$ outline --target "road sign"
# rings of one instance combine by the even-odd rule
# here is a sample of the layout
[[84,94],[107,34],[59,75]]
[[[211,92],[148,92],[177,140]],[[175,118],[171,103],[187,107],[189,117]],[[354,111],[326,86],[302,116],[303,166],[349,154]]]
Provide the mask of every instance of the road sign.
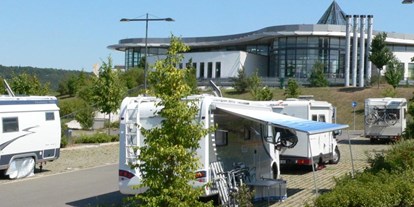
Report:
[[357,106],[357,102],[353,101],[352,103],[352,107],[355,108]]

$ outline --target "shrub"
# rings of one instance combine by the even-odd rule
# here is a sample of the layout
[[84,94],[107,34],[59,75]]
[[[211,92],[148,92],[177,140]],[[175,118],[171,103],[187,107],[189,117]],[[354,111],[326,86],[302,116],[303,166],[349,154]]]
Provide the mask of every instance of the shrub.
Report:
[[328,206],[332,207],[339,206],[414,206],[414,140],[405,140],[397,143],[386,153],[382,155],[379,154],[369,160],[371,167],[364,170],[364,172],[357,173],[353,179],[348,175],[336,180],[336,185],[333,190],[318,197],[314,202],[314,206],[323,207]]
[[103,143],[119,141],[119,136],[117,135],[110,135],[103,133],[95,133],[97,134],[89,135],[82,135],[75,140],[75,143]]
[[284,96],[287,98],[298,98],[301,93],[299,85],[296,80],[292,79],[289,79],[288,82],[286,90],[285,88]]
[[267,87],[264,87],[262,88],[257,91],[255,99],[261,101],[268,101],[272,99],[273,98],[273,94],[271,90]]

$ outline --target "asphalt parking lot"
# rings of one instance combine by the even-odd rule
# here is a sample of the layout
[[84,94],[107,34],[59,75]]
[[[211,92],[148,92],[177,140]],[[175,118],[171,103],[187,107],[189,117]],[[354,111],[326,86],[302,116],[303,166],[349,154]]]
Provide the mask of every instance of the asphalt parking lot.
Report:
[[[361,137],[362,131],[351,131],[344,132],[338,139],[339,141],[339,147],[341,154],[341,159],[339,163],[335,165],[327,165],[321,170],[315,172],[316,182],[318,193],[323,193],[334,187],[334,179],[350,173],[352,172],[351,152],[352,150],[352,154],[354,169],[356,171],[360,171],[368,166],[367,158],[377,153],[382,153],[391,147],[391,145],[385,143],[371,144],[369,139]],[[281,169],[281,178],[287,181],[287,199],[282,202],[272,203],[272,206],[276,207],[285,206],[303,206],[307,203],[311,203],[316,197],[315,190],[315,184],[311,167],[305,168],[295,168]],[[348,136],[348,132],[351,140],[351,145],[349,145]]]

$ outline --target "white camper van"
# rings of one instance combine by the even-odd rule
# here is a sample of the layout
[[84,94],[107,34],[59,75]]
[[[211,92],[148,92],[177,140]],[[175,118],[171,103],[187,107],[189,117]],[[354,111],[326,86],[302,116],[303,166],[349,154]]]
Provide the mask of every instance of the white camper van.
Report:
[[371,98],[365,99],[365,127],[364,133],[365,137],[370,139],[371,142],[381,139],[396,140],[400,138],[406,127],[407,102],[405,98],[391,98]]
[[49,96],[30,96],[24,97],[0,96],[0,170],[2,171],[12,179],[25,177],[33,174],[35,163],[41,163],[58,159],[60,152],[61,131],[59,109],[57,105],[57,98]]
[[[320,163],[321,164],[328,162],[332,164],[338,163],[340,159],[340,153],[335,136],[335,132],[329,132],[311,135],[299,131],[297,134],[298,139],[296,145],[293,144],[291,147],[282,149],[280,155],[280,161],[281,165],[312,165],[312,162],[317,168]],[[319,122],[334,123],[336,122],[335,113],[335,108],[329,103],[325,101],[316,101],[309,97],[299,98],[300,99],[292,98],[284,100],[267,102],[272,108],[274,112],[295,117]]]
[[[243,169],[248,180],[253,186],[256,181],[264,181],[261,179],[279,179],[279,149],[284,136],[295,136],[295,130],[301,131],[311,134],[335,130],[347,127],[346,125],[328,124],[295,118],[272,112],[271,107],[262,105],[258,102],[218,97],[207,95],[190,96],[188,99],[197,101],[199,112],[196,120],[201,123],[207,128],[211,126],[217,126],[215,132],[204,137],[200,140],[197,152],[200,159],[200,165],[196,175],[195,186],[204,186],[210,182],[214,183],[213,163],[220,162],[226,172],[238,169]],[[147,129],[158,126],[163,119],[155,113],[161,109],[156,107],[158,100],[153,97],[140,97],[128,97],[123,100],[120,111],[120,138],[119,183],[120,192],[124,194],[135,194],[144,192],[145,188],[137,189],[132,187],[140,184],[140,174],[139,169],[131,169],[130,164],[138,162],[137,157],[139,153],[135,147],[144,145],[144,138],[140,131],[141,127]],[[205,187],[206,196],[218,193],[215,189]],[[283,194],[278,196],[287,196]]]

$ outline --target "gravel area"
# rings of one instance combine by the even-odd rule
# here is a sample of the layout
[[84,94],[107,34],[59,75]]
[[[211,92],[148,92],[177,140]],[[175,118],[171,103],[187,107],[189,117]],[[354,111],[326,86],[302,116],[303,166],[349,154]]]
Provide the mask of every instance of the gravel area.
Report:
[[[35,173],[33,177],[46,176],[54,174],[68,172],[88,168],[105,165],[114,164],[118,163],[119,151],[119,142],[113,143],[97,144],[79,145],[61,149],[60,157],[56,161],[48,162],[43,165],[43,171],[39,172],[39,165],[36,166]],[[0,184],[9,182],[13,182],[13,180],[10,180],[4,177],[0,177]]]

